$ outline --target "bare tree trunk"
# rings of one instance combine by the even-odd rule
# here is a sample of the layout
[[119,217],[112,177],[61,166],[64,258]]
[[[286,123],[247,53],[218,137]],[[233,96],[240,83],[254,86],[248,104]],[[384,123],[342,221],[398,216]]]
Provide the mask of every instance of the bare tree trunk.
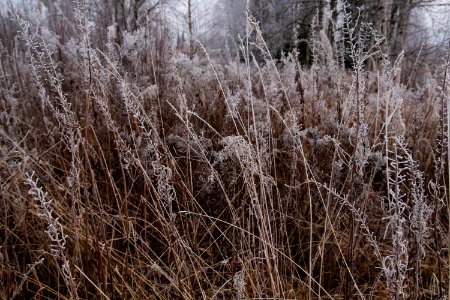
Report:
[[407,45],[406,44],[408,35],[409,25],[410,16],[412,8],[412,0],[405,0],[403,3],[402,10],[401,8],[400,15],[399,23],[398,40],[399,46],[401,51],[405,49]]
[[192,10],[192,5],[191,0],[188,0],[188,20],[189,38],[189,53],[190,59],[192,59],[194,55],[193,35],[193,29]]
[[390,20],[390,26],[388,34],[390,42],[390,47],[391,55],[395,56],[399,55],[402,50],[405,49],[408,33],[408,25],[411,11],[412,7],[412,0],[396,0],[393,4]]
[[380,32],[386,39],[387,37],[388,30],[387,32],[388,26],[388,0],[380,0],[379,5],[379,18],[380,28]]
[[115,5],[115,14],[116,20],[118,27],[122,30],[127,30],[127,20],[125,8],[125,0],[116,0]]
[[324,7],[323,2],[322,0],[318,0],[317,2],[316,0],[316,11],[318,19],[318,21],[317,19],[319,29],[324,29],[323,27],[323,23]]
[[114,19],[117,33],[116,42],[117,44],[121,45],[122,43],[122,30],[126,30],[126,24],[124,20],[124,1],[122,0],[114,0],[113,5],[114,3]]
[[139,18],[139,11],[140,7],[144,4],[146,0],[136,0],[134,1],[133,10],[133,18],[131,26],[132,26],[132,30],[136,30],[138,28],[139,24],[138,22]]

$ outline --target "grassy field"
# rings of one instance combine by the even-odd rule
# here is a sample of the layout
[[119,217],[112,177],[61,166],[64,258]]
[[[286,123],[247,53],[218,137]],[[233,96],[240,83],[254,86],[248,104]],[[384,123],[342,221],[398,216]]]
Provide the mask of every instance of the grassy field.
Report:
[[[221,63],[200,46],[195,58],[172,50],[158,32],[117,33],[111,25],[102,47],[93,46],[96,35],[82,10],[77,10],[77,34],[62,44],[47,30],[35,28],[17,12],[12,11],[15,47],[5,40],[0,49],[0,299],[446,299],[449,286],[448,141],[447,111],[448,107],[448,62],[441,62],[435,71],[423,71],[421,76],[402,70],[402,57],[391,58],[383,54],[382,40],[375,40],[370,48],[361,43],[332,44],[319,32],[309,44],[315,61],[309,66],[301,66],[294,53],[277,62],[270,57],[256,27],[246,29],[256,38],[243,40],[240,57]],[[118,34],[122,34],[123,44],[116,43]],[[347,63],[337,53],[341,49]]]

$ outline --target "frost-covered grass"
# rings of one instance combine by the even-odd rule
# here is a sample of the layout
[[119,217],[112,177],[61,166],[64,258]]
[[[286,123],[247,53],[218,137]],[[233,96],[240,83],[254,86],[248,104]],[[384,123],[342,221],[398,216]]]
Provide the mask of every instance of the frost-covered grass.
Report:
[[[82,6],[77,6],[74,14],[77,33],[62,44],[48,28],[37,29],[19,14],[12,12],[11,28],[18,27],[14,48],[7,42],[0,48],[0,179],[1,183],[0,256],[1,298],[124,299],[362,299],[445,299],[448,288],[448,215],[447,108],[446,65],[411,89],[400,82],[401,58],[391,63],[382,53],[382,40],[372,40],[374,47],[367,50],[360,35],[347,28],[353,46],[331,45],[322,31],[313,35],[314,64],[303,68],[293,54],[276,64],[269,56],[256,25],[249,17],[247,33],[255,39],[242,40],[240,58],[226,64],[219,64],[204,51],[192,59],[183,54],[171,52],[157,31],[116,32],[115,26],[109,26],[104,43],[93,40],[95,24],[89,21]],[[344,68],[340,54],[346,52],[352,61],[353,69]],[[369,71],[369,64],[376,61],[376,67]]]

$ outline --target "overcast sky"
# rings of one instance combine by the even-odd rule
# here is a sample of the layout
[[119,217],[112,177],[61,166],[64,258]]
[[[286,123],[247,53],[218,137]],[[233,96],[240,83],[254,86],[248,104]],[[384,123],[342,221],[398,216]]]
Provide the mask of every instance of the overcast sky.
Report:
[[436,6],[425,7],[421,9],[420,13],[428,28],[431,42],[448,42],[450,37],[450,0],[436,0]]

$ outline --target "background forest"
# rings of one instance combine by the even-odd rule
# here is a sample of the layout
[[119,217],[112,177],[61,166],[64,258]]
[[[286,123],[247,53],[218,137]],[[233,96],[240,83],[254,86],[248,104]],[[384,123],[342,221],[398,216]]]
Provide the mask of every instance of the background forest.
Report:
[[0,299],[448,299],[450,271],[449,174],[449,34],[450,2],[425,0],[346,0],[226,0],[214,2],[190,0],[17,0],[0,2]]

